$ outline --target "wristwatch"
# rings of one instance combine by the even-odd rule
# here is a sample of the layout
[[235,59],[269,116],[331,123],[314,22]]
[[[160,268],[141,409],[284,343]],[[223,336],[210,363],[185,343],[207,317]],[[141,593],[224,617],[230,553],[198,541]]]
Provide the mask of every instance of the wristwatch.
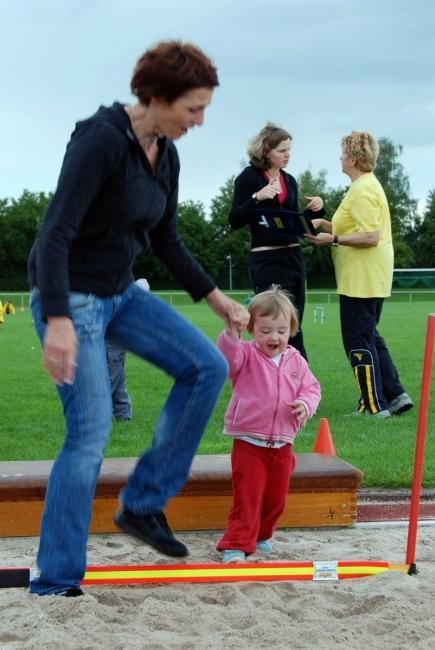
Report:
[[253,198],[256,202],[257,200],[257,194],[255,191],[252,195],[252,200]]
[[338,236],[339,235],[334,235],[332,244],[333,246],[337,246],[339,245]]

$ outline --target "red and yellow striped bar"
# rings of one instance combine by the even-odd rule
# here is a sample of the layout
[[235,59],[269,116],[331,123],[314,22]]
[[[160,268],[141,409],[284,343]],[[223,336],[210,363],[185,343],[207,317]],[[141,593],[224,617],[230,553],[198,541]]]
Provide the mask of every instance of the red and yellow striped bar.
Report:
[[[315,562],[269,563],[208,564],[156,565],[122,566],[88,566],[82,584],[133,584],[156,583],[175,583],[180,582],[195,583],[259,581],[307,581],[315,579]],[[379,561],[337,561],[336,579],[340,580],[366,577],[383,573],[392,570],[398,570],[408,574],[409,565],[391,563]]]

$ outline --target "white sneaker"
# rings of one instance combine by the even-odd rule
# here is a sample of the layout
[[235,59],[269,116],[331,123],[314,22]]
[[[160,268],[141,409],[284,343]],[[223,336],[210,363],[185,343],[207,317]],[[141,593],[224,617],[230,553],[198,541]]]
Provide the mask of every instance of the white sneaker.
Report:
[[246,555],[243,551],[237,550],[223,550],[221,554],[221,560],[223,564],[237,563],[246,562]]
[[405,392],[398,396],[393,399],[387,406],[387,407],[391,414],[399,415],[409,410],[413,407],[413,403],[411,399],[408,394]]
[[349,414],[344,414],[348,417],[370,416],[380,418],[387,418],[391,416],[392,414],[389,410],[385,409],[385,410],[380,411],[373,414],[367,411],[355,411]]
[[262,540],[257,542],[256,546],[256,550],[263,553],[269,553],[273,552],[273,546],[270,540]]
[[387,418],[391,416],[391,412],[390,411],[386,409],[373,414],[370,414],[374,417],[383,419]]

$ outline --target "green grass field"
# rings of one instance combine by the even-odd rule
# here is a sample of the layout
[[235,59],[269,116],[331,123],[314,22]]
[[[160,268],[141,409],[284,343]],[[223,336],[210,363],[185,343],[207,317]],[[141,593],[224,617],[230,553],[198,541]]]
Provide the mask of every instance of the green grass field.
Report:
[[[381,421],[366,417],[345,417],[356,408],[356,390],[353,377],[342,348],[338,317],[338,306],[335,299],[319,293],[310,295],[304,321],[304,332],[311,368],[321,383],[323,397],[318,413],[298,435],[295,444],[295,452],[311,452],[320,417],[328,418],[338,456],[361,469],[365,475],[364,486],[395,488],[409,486],[412,478],[415,438],[427,317],[433,307],[426,294],[405,300],[386,301],[380,330],[386,339],[406,389],[415,401],[416,407],[405,415]],[[6,321],[0,332],[1,372],[0,389],[0,460],[52,459],[59,450],[63,436],[63,419],[55,390],[41,365],[41,352],[28,309],[19,310],[20,301],[16,299],[16,316],[6,316]],[[107,452],[107,456],[136,456],[149,444],[155,420],[172,382],[161,372],[130,355],[127,359],[127,381],[134,408],[134,417],[131,423],[114,423],[111,439]],[[230,387],[227,383],[203,438],[199,453],[228,453],[232,443],[222,436],[223,415],[230,396]],[[203,304],[193,305],[181,294],[171,294],[172,301],[178,310],[214,340],[221,328],[221,321]],[[424,487],[435,487],[435,442],[434,407],[432,403],[429,418],[424,476]],[[324,306],[325,322],[313,321],[315,306]],[[249,292],[241,292],[238,298],[243,300]]]

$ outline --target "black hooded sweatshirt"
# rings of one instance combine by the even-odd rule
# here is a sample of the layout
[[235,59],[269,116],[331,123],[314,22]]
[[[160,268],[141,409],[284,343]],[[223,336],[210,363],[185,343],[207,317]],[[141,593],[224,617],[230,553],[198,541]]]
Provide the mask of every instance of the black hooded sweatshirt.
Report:
[[31,250],[28,265],[30,287],[40,289],[43,319],[52,316],[70,316],[68,304],[68,291],[92,293],[102,296],[109,296],[120,293],[134,280],[132,269],[135,258],[148,245],[196,302],[208,294],[216,286],[185,246],[176,230],[179,166],[178,154],[172,141],[162,138],[158,139],[159,159],[155,175],[132,129],[130,120],[122,104],[116,102],[110,107],[102,107],[88,119],[78,122],[67,147],[56,190],[47,210],[38,236]]

